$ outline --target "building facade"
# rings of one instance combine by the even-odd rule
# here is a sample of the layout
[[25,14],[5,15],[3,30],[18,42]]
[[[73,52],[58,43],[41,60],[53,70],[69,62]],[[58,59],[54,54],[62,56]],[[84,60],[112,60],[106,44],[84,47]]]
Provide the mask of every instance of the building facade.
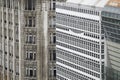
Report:
[[56,40],[55,33],[55,22],[54,24],[55,18],[55,0],[0,0],[0,80],[56,80],[56,74],[55,59],[56,61],[55,52],[55,38]]
[[92,0],[90,3],[90,0],[67,0],[67,2],[65,3],[56,3],[56,57],[57,61],[56,59],[57,80],[103,80],[104,77],[103,72],[104,74],[105,57],[104,59],[106,49],[105,48],[104,30],[103,29],[101,23],[101,13],[104,6],[107,2],[109,0]]
[[102,23],[106,37],[107,49],[107,53],[106,58],[107,62],[106,67],[106,80],[119,80],[120,78],[120,1],[118,0],[109,0],[109,1],[105,7],[104,8],[102,14]]

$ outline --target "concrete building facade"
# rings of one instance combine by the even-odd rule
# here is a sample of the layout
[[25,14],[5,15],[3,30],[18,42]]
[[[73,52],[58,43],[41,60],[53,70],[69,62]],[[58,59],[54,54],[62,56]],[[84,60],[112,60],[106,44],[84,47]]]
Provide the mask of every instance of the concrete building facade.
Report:
[[55,0],[0,0],[0,80],[56,80],[56,74],[55,59],[56,61],[55,52],[55,38],[56,40],[55,33]]
[[109,0],[109,1],[104,8],[102,14],[102,26],[104,29],[104,30],[106,37],[107,53],[106,58],[107,62],[106,67],[106,80],[119,80],[120,78],[120,0]]
[[104,59],[106,49],[105,48],[105,41],[103,29],[101,23],[102,18],[101,17],[101,13],[103,8],[107,2],[109,0],[67,0],[67,2],[65,3],[56,3],[56,55],[57,61],[56,59],[57,80],[103,80],[104,78],[103,72],[104,74],[105,57]]

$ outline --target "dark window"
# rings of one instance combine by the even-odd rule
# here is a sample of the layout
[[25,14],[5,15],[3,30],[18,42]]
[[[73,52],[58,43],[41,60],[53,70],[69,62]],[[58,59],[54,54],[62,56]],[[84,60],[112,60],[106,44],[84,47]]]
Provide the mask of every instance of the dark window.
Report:
[[33,2],[33,10],[35,10],[35,0],[33,0],[32,4]]
[[33,58],[33,53],[30,53],[30,60],[34,59]]
[[53,33],[53,43],[56,43],[56,35],[57,34]]
[[32,10],[32,0],[28,0],[28,10]]
[[34,35],[33,40],[33,44],[37,43],[36,42],[36,37]]
[[35,39],[37,38],[33,35],[27,35],[26,38],[26,43],[33,44],[37,43],[36,42]]
[[53,39],[53,43],[56,43],[56,36],[54,36]]
[[25,22],[26,20],[25,25],[26,28],[28,25],[28,18],[26,16]]
[[32,43],[33,39],[33,37],[31,36],[29,36],[29,43]]
[[29,27],[33,26],[32,25],[32,19],[33,18],[29,17]]
[[34,55],[34,60],[36,60],[36,52]]
[[4,24],[5,23],[8,21],[4,20]]
[[50,49],[49,53],[50,57],[50,62],[52,59],[52,53]]
[[56,78],[56,70],[54,70],[54,75]]
[[36,23],[35,17],[33,17],[33,27],[35,27],[35,23]]
[[57,9],[56,8],[56,6],[54,2],[53,4],[53,10]]
[[26,59],[30,58],[29,57],[29,53],[26,53]]
[[6,7],[6,0],[2,0],[4,1],[4,7]]
[[35,10],[35,4],[36,0],[25,0],[25,10]]
[[35,23],[37,23],[35,21],[35,17],[26,17],[25,27],[35,27]]
[[53,60],[56,60],[56,52],[57,51],[53,50]]
[[30,70],[30,76],[33,76],[33,70]]
[[104,59],[104,55],[102,55],[101,58]]
[[51,2],[50,4],[50,11],[51,9]]
[[27,10],[27,1],[29,0],[25,0],[25,10]]
[[10,0],[7,0],[7,5],[9,9],[10,7]]

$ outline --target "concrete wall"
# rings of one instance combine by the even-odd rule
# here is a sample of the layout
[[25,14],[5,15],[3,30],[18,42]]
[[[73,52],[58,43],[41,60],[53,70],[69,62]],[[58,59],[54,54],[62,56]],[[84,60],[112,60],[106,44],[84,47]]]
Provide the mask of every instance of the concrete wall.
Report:
[[118,43],[113,42],[109,41],[107,41],[107,46],[108,60],[108,67],[110,67],[119,71],[120,71],[120,44]]

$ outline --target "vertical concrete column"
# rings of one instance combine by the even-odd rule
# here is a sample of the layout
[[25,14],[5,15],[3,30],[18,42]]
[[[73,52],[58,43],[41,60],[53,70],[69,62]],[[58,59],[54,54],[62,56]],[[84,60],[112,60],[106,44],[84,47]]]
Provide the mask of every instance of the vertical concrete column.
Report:
[[[16,71],[15,68],[16,64],[15,66],[16,59],[15,61],[15,16],[14,7],[12,10],[12,20],[13,26],[12,24],[13,35],[12,33],[13,39],[13,80],[15,80]],[[13,4],[15,2],[12,2],[12,6]]]
[[2,37],[3,35],[2,40],[2,58],[3,56],[2,60],[2,64],[3,68],[2,73],[3,77],[2,75],[2,80],[5,80],[5,65],[4,67],[5,60],[4,62],[5,58],[5,54],[4,43],[5,43],[4,40],[4,35],[5,37],[4,32],[4,21],[3,23],[4,19],[4,9],[5,8],[1,7],[2,15]]

